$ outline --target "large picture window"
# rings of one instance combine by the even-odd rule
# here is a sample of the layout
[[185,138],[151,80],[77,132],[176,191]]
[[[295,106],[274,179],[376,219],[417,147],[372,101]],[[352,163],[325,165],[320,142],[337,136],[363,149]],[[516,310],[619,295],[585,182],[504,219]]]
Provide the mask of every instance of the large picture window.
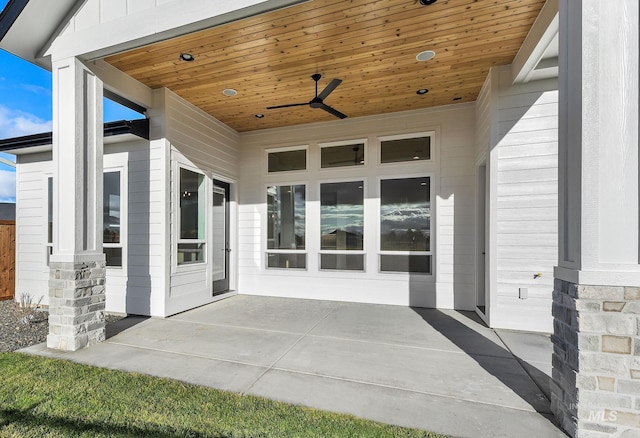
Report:
[[306,185],[285,185],[281,186],[267,186],[267,208],[268,212],[267,225],[267,268],[306,268],[306,254],[302,252],[306,246]]
[[123,259],[122,255],[123,251],[121,235],[121,209],[121,171],[104,172],[103,187],[103,251],[106,257],[106,265],[112,267],[122,267],[123,263]]
[[205,183],[204,175],[182,168],[180,168],[179,195],[180,206],[179,225],[178,256],[178,265],[185,264],[203,262],[205,250],[205,208],[206,204]]
[[[321,209],[321,244],[320,269],[360,270],[364,270],[364,255],[363,251],[364,231],[364,181],[351,181],[350,182],[324,183],[320,185]],[[350,253],[357,250],[359,253]]]
[[389,271],[431,273],[431,181],[429,177],[390,179],[380,180],[380,271]]

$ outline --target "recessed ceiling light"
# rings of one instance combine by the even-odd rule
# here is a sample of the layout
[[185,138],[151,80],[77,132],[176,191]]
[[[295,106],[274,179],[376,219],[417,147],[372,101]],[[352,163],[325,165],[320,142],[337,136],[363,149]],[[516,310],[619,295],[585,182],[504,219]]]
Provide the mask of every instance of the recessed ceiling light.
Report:
[[184,52],[180,54],[179,58],[184,61],[189,62],[191,62],[195,60],[195,57],[190,53],[189,53]]
[[420,95],[424,95],[424,94],[428,93],[429,90],[427,89],[420,89],[416,91],[416,94]]
[[255,117],[259,119],[261,119],[265,117],[264,114],[255,114]]
[[236,90],[235,89],[227,88],[229,89],[224,89],[222,93],[226,96],[230,97],[235,96],[238,94]]
[[419,61],[426,61],[430,60],[434,58],[436,54],[435,51],[431,50],[427,50],[421,52],[416,55],[416,60]]

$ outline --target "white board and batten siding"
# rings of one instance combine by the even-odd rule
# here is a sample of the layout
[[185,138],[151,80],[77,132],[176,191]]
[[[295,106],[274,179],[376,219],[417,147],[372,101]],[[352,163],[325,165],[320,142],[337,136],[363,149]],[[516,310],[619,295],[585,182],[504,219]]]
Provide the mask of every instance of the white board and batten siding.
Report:
[[[123,267],[108,267],[106,277],[106,310],[110,312],[162,316],[165,292],[163,251],[157,245],[164,233],[163,212],[165,207],[164,196],[159,183],[162,179],[162,152],[150,146],[150,142],[140,140],[104,144],[104,171],[121,171],[121,195],[123,204],[121,214],[123,257]],[[49,292],[48,288],[49,270],[47,263],[47,208],[48,202],[47,179],[53,176],[54,168],[50,151],[31,154],[22,154],[17,156],[17,246],[16,289],[18,298],[21,292],[28,293],[36,299],[43,297],[42,304],[47,305]]]
[[[207,238],[205,262],[196,264],[178,266],[176,261],[179,218],[179,169],[183,167],[206,175],[205,181],[207,197],[206,227],[205,235],[210,237],[212,226],[212,189],[211,178],[230,183],[232,187],[229,204],[231,225],[236,219],[235,184],[237,180],[239,162],[238,133],[168,90],[164,90],[165,120],[166,138],[170,145],[169,187],[168,194],[170,233],[170,286],[166,299],[166,316],[187,310],[214,301],[212,294],[211,237]],[[230,261],[230,288],[235,290],[236,284],[235,261]],[[235,247],[234,227],[232,224],[230,240],[231,248]],[[232,257],[237,252],[232,251]]]
[[[495,232],[492,250],[495,257],[495,281],[492,285],[491,326],[548,332],[552,331],[551,309],[553,285],[553,268],[557,264],[558,244],[558,109],[557,79],[550,79],[512,85],[511,67],[492,68],[493,82],[499,87],[491,93],[494,117],[492,123],[497,138],[491,149],[491,162],[497,164],[490,177],[494,178],[496,191],[491,197],[495,207],[495,217],[491,219]],[[526,289],[526,298],[521,296],[521,289]]]
[[[461,104],[435,109],[414,111],[353,119],[347,119],[295,127],[242,133],[241,140],[239,203],[239,292],[247,294],[428,307],[471,309],[474,304],[475,252],[474,207],[474,130],[475,118],[473,105]],[[378,271],[379,197],[379,178],[430,175],[432,186],[432,226],[433,276],[397,273],[382,273]],[[364,180],[364,198],[365,220],[364,224],[365,272],[322,271],[318,264],[320,213],[319,190],[321,182]],[[266,189],[268,185],[282,185],[307,184],[306,236],[307,270],[266,269]],[[379,137],[433,132],[432,158],[430,162],[411,162],[392,166],[379,164]],[[320,144],[353,140],[366,141],[365,166],[327,169],[320,169]],[[304,146],[308,151],[307,171],[267,173],[267,149]]]

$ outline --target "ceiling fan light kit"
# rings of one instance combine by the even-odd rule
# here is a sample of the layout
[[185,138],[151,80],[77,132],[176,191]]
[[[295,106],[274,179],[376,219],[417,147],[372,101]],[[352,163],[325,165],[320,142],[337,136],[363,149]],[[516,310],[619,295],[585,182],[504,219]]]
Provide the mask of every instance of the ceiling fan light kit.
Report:
[[321,79],[322,75],[317,73],[310,76],[315,82],[315,97],[308,102],[300,103],[287,104],[267,107],[268,110],[300,106],[308,105],[312,108],[319,108],[341,119],[348,117],[341,112],[325,104],[324,101],[330,93],[334,91],[343,81],[340,79],[333,79],[324,89],[319,95],[318,92],[318,81]]

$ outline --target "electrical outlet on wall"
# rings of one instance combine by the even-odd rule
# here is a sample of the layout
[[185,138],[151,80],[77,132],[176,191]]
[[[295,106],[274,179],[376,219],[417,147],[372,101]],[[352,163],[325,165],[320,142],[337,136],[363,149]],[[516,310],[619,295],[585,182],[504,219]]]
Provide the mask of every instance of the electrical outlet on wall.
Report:
[[527,299],[528,297],[528,288],[519,288],[519,298],[522,299]]

